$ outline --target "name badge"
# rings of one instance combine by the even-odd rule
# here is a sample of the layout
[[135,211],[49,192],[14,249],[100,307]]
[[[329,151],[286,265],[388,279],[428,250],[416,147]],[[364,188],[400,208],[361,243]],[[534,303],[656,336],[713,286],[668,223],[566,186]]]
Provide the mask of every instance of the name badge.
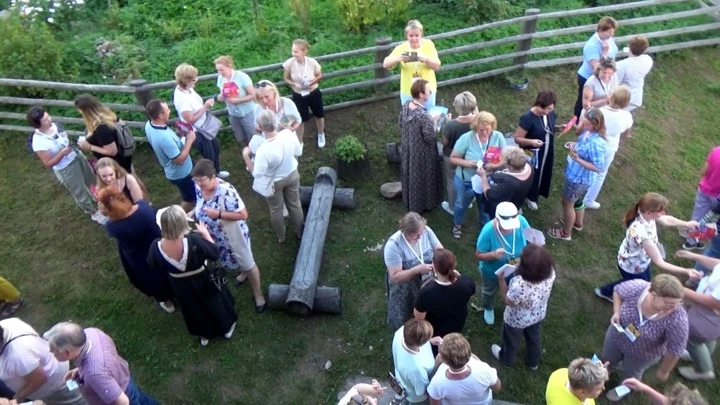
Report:
[[626,335],[630,341],[634,343],[641,335],[640,331],[631,323],[624,329],[625,336]]
[[510,259],[508,262],[509,265],[515,266],[519,265],[520,261],[520,258],[512,258],[514,259]]

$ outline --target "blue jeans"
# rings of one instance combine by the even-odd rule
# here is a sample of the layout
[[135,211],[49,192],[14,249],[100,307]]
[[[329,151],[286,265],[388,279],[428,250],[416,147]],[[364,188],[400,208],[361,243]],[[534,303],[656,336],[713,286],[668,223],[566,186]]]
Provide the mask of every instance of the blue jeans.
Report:
[[622,279],[608,284],[604,286],[600,287],[601,293],[605,296],[612,298],[615,286],[625,281],[636,279],[641,279],[647,281],[651,281],[651,265],[648,265],[648,268],[644,271],[640,273],[634,274],[628,273],[621,269],[618,264],[618,269],[622,278]]
[[125,393],[129,400],[129,405],[161,405],[158,401],[147,395],[137,386],[132,378],[131,378],[125,391]]
[[[453,179],[454,188],[456,193],[455,205],[453,210],[454,214],[454,224],[458,225],[462,225],[464,222],[466,212],[475,195],[470,181],[465,181],[456,175],[455,175]],[[489,215],[485,212],[483,200],[479,198],[477,198],[476,203],[478,209],[480,226],[481,227],[491,219]]]
[[[704,251],[703,255],[713,258],[720,259],[720,234],[718,234],[712,238],[709,244]],[[701,264],[696,264],[695,269],[703,272],[707,274],[713,269],[707,269],[700,265]]]

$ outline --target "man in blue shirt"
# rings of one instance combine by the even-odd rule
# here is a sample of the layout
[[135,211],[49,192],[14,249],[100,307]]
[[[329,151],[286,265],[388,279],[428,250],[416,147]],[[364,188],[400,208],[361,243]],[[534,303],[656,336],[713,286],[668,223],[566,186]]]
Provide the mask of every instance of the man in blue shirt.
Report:
[[145,127],[146,136],[154,151],[159,162],[163,167],[166,178],[180,190],[182,200],[181,205],[187,213],[194,208],[196,200],[195,188],[191,175],[193,165],[190,156],[190,150],[196,138],[195,132],[191,129],[185,136],[185,142],[181,141],[174,131],[167,126],[170,113],[167,103],[157,99],[153,99],[146,104],[146,112],[150,118]]
[[593,73],[595,67],[601,58],[605,57],[614,58],[618,52],[618,48],[614,41],[613,36],[618,26],[617,21],[611,17],[605,16],[600,19],[598,23],[597,30],[584,45],[583,50],[583,63],[577,72],[578,90],[578,97],[574,109],[574,115],[579,119],[583,107],[582,102],[582,95],[584,86],[586,81]]

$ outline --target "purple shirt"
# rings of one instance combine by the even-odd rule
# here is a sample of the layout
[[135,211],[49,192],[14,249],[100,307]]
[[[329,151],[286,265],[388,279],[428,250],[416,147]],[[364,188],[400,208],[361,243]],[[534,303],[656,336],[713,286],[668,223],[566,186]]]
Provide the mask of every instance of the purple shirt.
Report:
[[668,353],[674,356],[681,356],[686,347],[689,332],[688,319],[685,309],[681,306],[665,317],[657,320],[648,320],[640,327],[639,321],[638,301],[645,290],[649,288],[650,283],[643,280],[631,280],[615,285],[614,292],[618,294],[622,300],[620,311],[620,324],[624,329],[631,323],[640,331],[641,335],[635,342],[631,342],[626,335],[613,329],[611,333],[612,339],[624,356],[637,360],[648,360],[661,357]]
[[86,346],[75,360],[74,365],[79,368],[79,388],[82,395],[89,405],[101,405],[114,403],[127,388],[130,378],[128,363],[118,355],[114,342],[107,334],[96,328],[88,328],[84,330],[87,338]]

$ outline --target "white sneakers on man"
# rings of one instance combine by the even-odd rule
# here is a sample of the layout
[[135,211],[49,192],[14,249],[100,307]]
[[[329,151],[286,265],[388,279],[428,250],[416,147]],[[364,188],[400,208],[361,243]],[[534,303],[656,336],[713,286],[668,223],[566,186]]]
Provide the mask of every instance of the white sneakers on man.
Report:
[[317,139],[319,148],[324,148],[324,147],[326,144],[325,132],[321,133],[318,133],[318,137]]

